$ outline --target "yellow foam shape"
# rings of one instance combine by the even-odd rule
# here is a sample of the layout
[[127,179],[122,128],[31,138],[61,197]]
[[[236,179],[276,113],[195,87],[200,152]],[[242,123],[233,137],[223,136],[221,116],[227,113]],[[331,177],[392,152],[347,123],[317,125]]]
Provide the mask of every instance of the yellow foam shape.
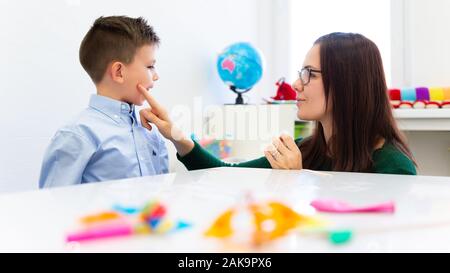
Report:
[[161,233],[166,233],[173,228],[174,224],[173,222],[168,219],[163,219],[161,223],[157,226],[156,231],[158,233],[163,234]]
[[148,234],[152,233],[152,231],[148,224],[140,223],[142,224],[139,224],[135,227],[134,232],[138,234]]
[[444,89],[439,87],[434,87],[429,89],[430,96],[430,100],[433,101],[443,101],[444,99]]

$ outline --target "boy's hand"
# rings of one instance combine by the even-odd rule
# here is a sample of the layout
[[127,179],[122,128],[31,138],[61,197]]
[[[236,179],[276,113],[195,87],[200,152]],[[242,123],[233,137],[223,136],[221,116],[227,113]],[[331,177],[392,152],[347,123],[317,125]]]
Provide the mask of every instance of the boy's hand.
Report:
[[303,169],[302,162],[302,155],[300,150],[292,137],[286,134],[282,134],[280,137],[273,140],[272,147],[264,152],[266,157],[270,163],[271,167],[274,169],[299,170]]

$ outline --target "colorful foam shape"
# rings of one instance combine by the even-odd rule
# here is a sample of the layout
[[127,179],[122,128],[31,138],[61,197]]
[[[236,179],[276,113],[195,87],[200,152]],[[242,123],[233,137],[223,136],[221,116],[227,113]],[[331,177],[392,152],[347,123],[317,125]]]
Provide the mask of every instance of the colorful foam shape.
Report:
[[443,91],[444,95],[444,100],[446,101],[450,101],[450,87],[446,87],[446,89],[445,87]]
[[430,100],[429,89],[426,87],[419,87],[417,88],[416,89],[416,99],[419,100],[423,100],[428,101]]
[[83,217],[80,220],[84,227],[77,232],[67,235],[66,242],[94,240],[98,239],[122,236],[127,236],[149,234],[164,234],[182,229],[185,229],[191,226],[188,222],[175,222],[167,217],[167,207],[158,201],[150,201],[141,210],[135,207],[114,205],[112,211],[107,211],[94,214]]
[[159,218],[164,217],[166,213],[166,209],[163,205],[159,204],[153,209],[153,210],[150,215],[150,218]]
[[142,223],[138,223],[134,228],[134,232],[137,234],[151,234],[152,232],[152,230],[148,224]]
[[388,93],[390,100],[396,101],[400,101],[401,99],[401,90],[399,89],[390,89],[389,88]]
[[158,225],[155,231],[157,232],[155,233],[163,234],[168,232],[173,229],[174,225],[174,224],[171,220],[167,219],[162,219]]
[[135,207],[128,207],[117,204],[113,206],[113,210],[120,213],[129,214],[135,214],[140,212],[140,209]]
[[404,101],[415,101],[417,99],[416,96],[416,92],[415,88],[403,88],[401,91],[401,100]]
[[443,101],[444,99],[444,89],[440,87],[434,87],[429,89],[430,96],[430,100],[433,101]]
[[159,218],[153,218],[155,219],[150,219],[148,222],[148,223],[153,230],[156,229],[156,228],[159,224],[161,221],[161,219]]
[[189,223],[184,221],[178,221],[176,226],[175,228],[176,230],[188,228],[192,226],[193,225]]
[[328,233],[328,237],[330,242],[335,245],[338,245],[346,243],[353,237],[353,232],[350,230],[340,230],[338,231],[332,231]]

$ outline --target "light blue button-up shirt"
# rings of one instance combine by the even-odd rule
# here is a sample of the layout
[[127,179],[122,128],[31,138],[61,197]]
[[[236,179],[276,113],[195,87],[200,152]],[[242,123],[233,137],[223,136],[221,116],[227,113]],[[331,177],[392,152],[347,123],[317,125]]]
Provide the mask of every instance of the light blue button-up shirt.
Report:
[[126,103],[102,96],[92,95],[89,105],[78,117],[67,125],[57,131],[45,153],[41,170],[39,188],[72,185],[77,184],[160,174],[168,172],[168,155],[166,147],[161,135],[155,125],[150,132],[140,124],[135,115],[135,108]]

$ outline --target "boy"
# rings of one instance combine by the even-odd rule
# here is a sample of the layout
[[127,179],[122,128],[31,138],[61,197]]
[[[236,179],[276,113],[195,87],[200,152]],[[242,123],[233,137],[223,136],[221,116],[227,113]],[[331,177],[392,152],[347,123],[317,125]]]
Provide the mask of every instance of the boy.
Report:
[[79,114],[77,118],[57,131],[48,148],[44,157],[39,184],[39,188],[70,185],[159,174],[168,172],[168,156],[164,141],[157,130],[145,130],[136,118],[134,105],[142,105],[145,99],[138,89],[139,84],[148,91],[159,78],[155,70],[155,50],[159,43],[159,38],[143,18],[131,18],[123,16],[99,17],[84,38],[80,46],[79,55],[81,64],[96,86],[97,95],[92,95],[88,108]]

